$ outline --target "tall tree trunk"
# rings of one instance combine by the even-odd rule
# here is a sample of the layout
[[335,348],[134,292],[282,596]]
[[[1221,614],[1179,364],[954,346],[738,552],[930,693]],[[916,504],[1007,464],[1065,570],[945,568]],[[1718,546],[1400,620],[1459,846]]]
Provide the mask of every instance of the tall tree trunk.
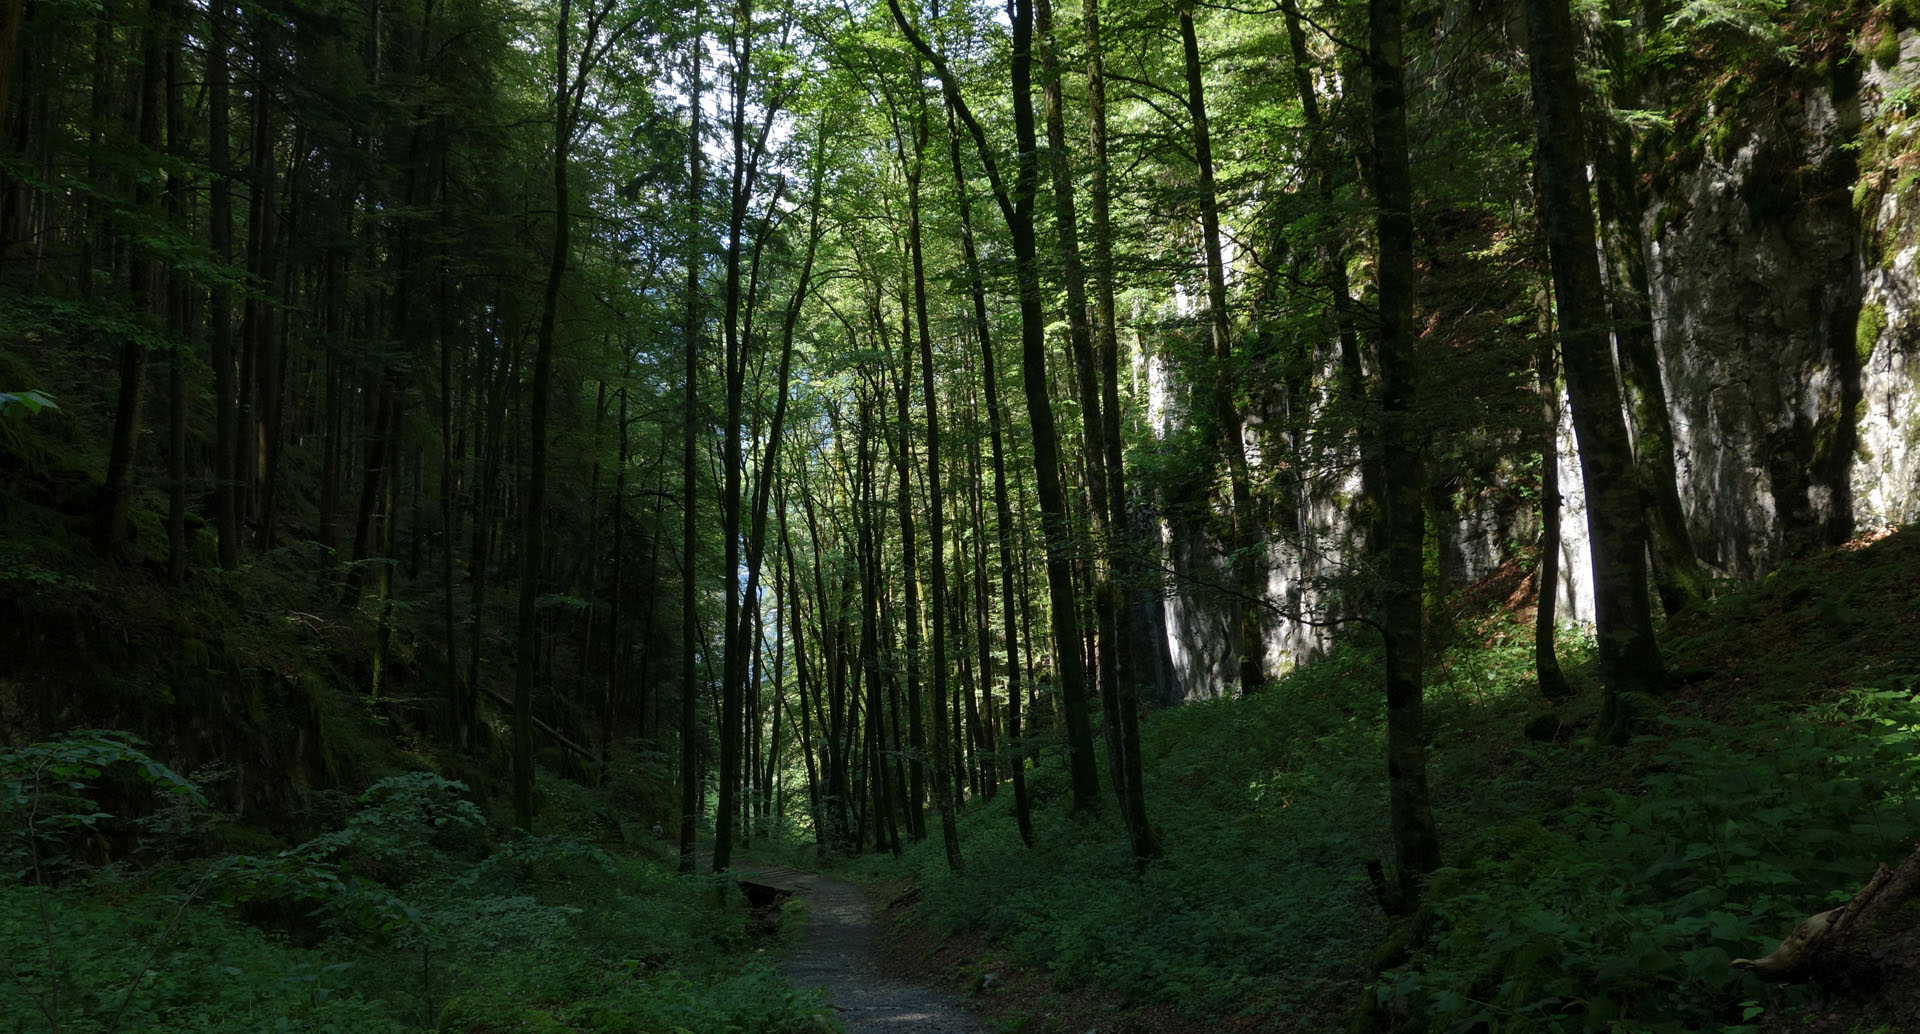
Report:
[[1573,692],[1557,660],[1556,642],[1557,632],[1556,611],[1560,560],[1562,499],[1559,475],[1559,389],[1552,328],[1550,285],[1543,278],[1536,297],[1536,380],[1542,407],[1541,535],[1536,569],[1535,671],[1542,694],[1550,700],[1569,698]]
[[959,128],[949,99],[948,122],[950,148],[961,233],[961,241],[981,358],[981,387],[989,433],[990,457],[993,471],[997,557],[1000,580],[1002,636],[1007,654],[1008,710],[1006,742],[1009,748],[1016,820],[1023,842],[1031,848],[1034,838],[1025,775],[1025,759],[1020,747],[1022,682],[1013,580],[1016,566],[1012,541],[1014,525],[1007,486],[1007,465],[1001,430],[1002,419],[998,393],[998,374],[983,281],[972,229],[971,212],[959,145]]
[[[758,601],[767,530],[767,514],[783,441],[796,334],[799,317],[810,288],[814,260],[820,236],[821,191],[824,183],[824,169],[817,169],[814,177],[809,204],[809,236],[794,290],[783,315],[780,352],[774,386],[775,402],[749,508],[745,553],[746,575],[742,592],[743,612],[737,619],[743,623],[750,619],[759,628]],[[757,270],[760,244],[771,234],[764,225],[756,240],[755,265]],[[749,642],[744,626],[730,635],[729,642]],[[754,183],[750,175],[742,181],[741,206]],[[777,207],[782,190],[776,186],[768,208]],[[766,136],[764,131],[755,145],[754,156],[756,163]],[[744,768],[749,777],[755,772],[750,761]],[[744,376],[745,356],[740,356],[740,373]],[[745,664],[736,660],[736,668],[744,675]],[[736,301],[734,289],[730,288],[730,307]],[[818,145],[824,147],[824,121]],[[734,521],[734,534],[737,538],[740,522]],[[750,310],[745,330],[751,331]],[[737,409],[737,403],[730,401],[730,409]],[[749,311],[753,292],[749,291]]]
[[[920,562],[910,469],[913,464],[909,380],[913,366],[911,337],[902,340],[901,364],[892,379],[895,401],[896,437],[888,443],[898,483],[896,509],[900,529],[905,603],[905,685],[909,718],[909,743],[915,756],[910,766],[909,830],[915,840],[925,837],[923,808],[926,797],[924,702],[921,695],[924,648],[920,586]],[[885,324],[876,311],[871,316],[875,333],[886,348]]]
[[1633,695],[1660,691],[1666,678],[1653,630],[1646,583],[1646,531],[1613,363],[1595,247],[1593,210],[1589,201],[1581,108],[1573,54],[1574,43],[1566,0],[1527,0],[1526,13],[1530,73],[1534,104],[1541,215],[1545,226],[1560,319],[1563,360],[1588,507],[1589,533],[1594,571],[1598,649],[1605,699],[1596,734],[1603,742],[1622,743],[1631,731]]
[[[440,407],[440,507],[442,547],[440,576],[442,629],[445,637],[447,702],[456,745],[463,750],[469,747],[477,710],[476,688],[462,680],[460,670],[455,601],[455,505],[453,344],[449,330],[451,316],[447,274],[443,269],[436,281],[436,308],[435,335],[438,343]],[[438,197],[443,235],[448,208],[448,186],[447,139],[443,132],[440,138]],[[472,647],[477,653],[480,640],[476,634]]]
[[975,722],[976,731],[973,745],[982,793],[988,801],[997,795],[999,777],[994,726],[993,668],[991,650],[993,635],[990,627],[989,604],[991,594],[988,583],[986,557],[988,551],[983,494],[983,471],[977,397],[969,393],[967,436],[969,446],[966,477],[969,524],[973,545],[971,552],[973,569],[971,593],[980,703],[976,703],[972,688],[968,690],[969,717]]
[[18,34],[25,8],[25,0],[4,0],[4,8],[0,8],[0,155],[6,152],[8,122],[7,118]]
[[[1338,388],[1356,429],[1361,486],[1359,513],[1363,551],[1371,556],[1380,546],[1380,463],[1375,430],[1368,416],[1369,402],[1351,285],[1346,266],[1347,257],[1337,221],[1329,220],[1328,229],[1316,243],[1329,287],[1338,343]],[[1301,105],[1306,137],[1309,174],[1317,200],[1331,212],[1336,204],[1334,161],[1327,144],[1328,131],[1313,80],[1314,67],[1296,0],[1282,0],[1296,89]]]
[[[236,453],[234,349],[230,294],[223,279],[210,287],[208,314],[214,382],[214,518],[219,566],[230,571],[238,569],[240,553],[239,515],[236,494]],[[207,66],[209,197],[209,230],[215,261],[226,264],[232,261],[232,208],[230,174],[229,8],[226,0],[213,0],[208,9],[205,46]],[[332,515],[322,512],[323,521]]]
[[[257,82],[251,104],[250,188],[246,263],[252,288],[242,306],[241,337],[247,360],[242,362],[242,391],[249,392],[249,402],[243,409],[241,424],[244,484],[247,488],[246,510],[260,549],[273,548],[270,514],[277,463],[281,379],[278,340],[273,331],[273,307],[269,301],[274,283],[278,248],[276,179],[273,159],[275,138],[274,101],[265,81]],[[255,13],[256,76],[264,76],[273,43],[267,15]]]
[[1599,150],[1594,167],[1599,223],[1610,273],[1606,285],[1627,415],[1631,418],[1634,469],[1638,481],[1656,590],[1666,614],[1673,616],[1706,599],[1708,578],[1695,553],[1679,494],[1671,423],[1653,333],[1650,292],[1639,219],[1646,206],[1642,202],[1626,128],[1602,124],[1596,134]]
[[1191,7],[1183,5],[1178,13],[1185,65],[1188,109],[1191,120],[1206,270],[1212,344],[1210,388],[1212,409],[1228,470],[1232,535],[1232,572],[1241,610],[1236,649],[1240,692],[1256,692],[1265,682],[1264,600],[1265,564],[1261,554],[1263,546],[1254,505],[1240,414],[1234,399],[1232,335],[1227,299],[1218,203],[1199,52]]
[[[168,335],[168,477],[169,499],[166,527],[168,551],[168,583],[176,586],[185,583],[189,562],[189,546],[187,538],[187,425],[188,393],[186,371],[186,341],[191,329],[186,304],[188,285],[170,276],[163,290],[169,310],[166,324]],[[178,41],[181,7],[177,0],[166,0],[163,26],[155,26],[165,48],[165,104],[166,144],[169,157],[175,162],[186,160],[186,125],[182,107]],[[185,219],[185,181],[177,166],[170,166],[165,179],[165,219],[170,226],[180,226]]]
[[[118,392],[105,479],[105,497],[96,532],[96,544],[102,553],[114,552],[125,540],[133,501],[135,465],[142,426],[148,362],[148,335],[164,330],[164,292],[161,281],[163,271],[157,248],[149,244],[138,244],[130,267],[131,289],[135,310],[142,315],[141,326],[127,336],[120,347]],[[165,81],[167,0],[149,0],[142,35],[142,59],[139,86],[138,146],[145,154],[157,156],[161,146]],[[136,182],[134,204],[141,210],[149,209],[157,199],[152,179],[144,176]]]
[[1411,909],[1417,902],[1423,878],[1439,866],[1440,854],[1428,790],[1424,741],[1422,662],[1424,520],[1419,472],[1419,443],[1412,425],[1416,386],[1413,315],[1413,234],[1410,161],[1406,122],[1403,0],[1370,0],[1368,12],[1373,186],[1377,205],[1380,395],[1383,416],[1382,459],[1386,576],[1380,620],[1384,638],[1390,828],[1394,845],[1399,909]]
[[[827,815],[827,843],[834,851],[846,851],[849,845],[848,794],[849,770],[844,747],[848,722],[846,695],[844,614],[827,592],[819,558],[825,555],[815,505],[803,465],[800,488],[812,555],[816,558],[812,571],[821,629],[822,654],[827,666],[825,700],[827,715],[822,732],[825,754],[823,759],[825,792],[823,807]],[[836,420],[835,441],[844,441]]]
[[1124,626],[1134,609],[1146,604],[1143,546],[1133,533],[1124,464],[1118,384],[1118,347],[1110,208],[1108,144],[1104,55],[1098,0],[1082,0],[1088,64],[1090,247],[1102,422],[1097,446],[1090,438],[1088,448],[1103,454],[1106,479],[1107,535],[1110,551],[1105,620],[1111,634],[1113,679],[1102,688],[1114,698],[1105,715],[1115,730],[1108,735],[1118,762],[1112,778],[1129,834],[1130,848],[1138,861],[1159,856],[1161,849],[1148,821],[1140,756],[1139,717],[1142,684],[1140,659]]
[[744,654],[736,634],[742,603],[739,584],[742,456],[742,415],[745,363],[740,332],[742,239],[750,189],[744,159],[747,78],[750,71],[752,36],[749,0],[736,0],[735,41],[729,48],[733,66],[731,135],[733,154],[723,307],[725,427],[721,436],[723,483],[720,500],[723,547],[724,642],[719,725],[720,766],[712,865],[715,872],[728,870],[735,836],[734,821],[739,778]]
[[696,570],[698,477],[695,454],[701,436],[698,404],[699,343],[702,320],[700,302],[702,156],[700,59],[704,40],[699,26],[700,6],[694,6],[694,32],[690,50],[691,60],[688,149],[689,171],[683,337],[684,361],[684,434],[682,458],[682,640],[679,731],[681,740],[680,776],[681,794],[678,871],[691,874],[695,869],[697,821],[701,805],[697,773],[699,743],[695,688],[695,658],[698,639]]
[[1056,54],[1050,0],[1034,0],[1035,30],[1041,64],[1041,87],[1048,145],[1048,161],[1055,211],[1056,236],[1066,294],[1069,350],[1073,360],[1072,373],[1082,419],[1083,452],[1091,549],[1087,564],[1094,616],[1093,645],[1088,662],[1096,682],[1103,712],[1103,730],[1108,749],[1109,780],[1130,835],[1134,839],[1119,710],[1116,643],[1117,635],[1116,608],[1108,572],[1100,569],[1100,557],[1112,558],[1100,383],[1094,365],[1092,333],[1087,316],[1086,273],[1080,257],[1073,180],[1065,134],[1060,63]]
[[[522,547],[517,626],[512,765],[512,780],[516,825],[530,832],[533,828],[533,700],[537,643],[536,604],[544,568],[545,505],[552,362],[560,294],[568,262],[571,228],[568,167],[576,112],[569,68],[572,9],[570,0],[562,0],[557,19],[553,78],[554,116],[551,183],[554,206],[552,248],[543,295],[533,363],[530,406],[529,466],[522,512]],[[581,41],[584,53],[596,42],[590,37]]]
[[1016,259],[1021,319],[1024,385],[1034,448],[1035,483],[1041,509],[1052,627],[1062,710],[1065,720],[1073,809],[1080,813],[1095,807],[1098,797],[1084,667],[1078,650],[1080,627],[1072,570],[1073,549],[1065,494],[1060,480],[1059,441],[1047,388],[1045,329],[1034,218],[1038,178],[1036,133],[1031,91],[1031,62],[1034,30],[1032,0],[1014,0],[1012,80],[1017,145],[1019,156],[1010,227]]
[[[624,591],[625,529],[626,521],[625,508],[629,445],[628,389],[624,383],[619,390],[617,466],[611,510],[613,527],[612,563],[607,641],[607,668],[603,684],[599,754],[599,780],[604,786],[611,775],[611,752],[615,729],[614,715],[619,697],[624,666],[620,653],[620,623]],[[623,373],[631,374],[631,361]],[[650,596],[654,588],[649,584]],[[629,346],[627,354],[634,352]]]
[[1086,672],[1078,647],[1081,637],[1073,577],[1073,551],[1066,496],[1060,478],[1059,439],[1047,387],[1045,323],[1034,215],[1038,177],[1036,126],[1032,100],[1032,61],[1034,18],[1031,0],[1013,0],[1011,73],[1018,167],[1012,191],[1007,190],[983,131],[962,98],[957,82],[945,63],[908,21],[896,0],[888,0],[892,15],[911,45],[933,64],[947,98],[973,138],[1009,230],[1015,252],[1022,340],[1022,364],[1045,549],[1049,600],[1074,811],[1083,812],[1096,806],[1099,793],[1086,691]]
[[[475,393],[490,401],[485,408],[483,442],[476,450],[476,503],[469,571],[472,599],[473,626],[476,643],[480,641],[485,622],[490,559],[494,549],[496,515],[503,460],[502,423],[508,386],[517,382],[520,357],[519,339],[516,334],[507,356],[495,360],[498,371],[492,379],[491,387]],[[469,686],[478,687],[480,680],[480,649],[469,650],[467,677]],[[485,384],[484,371],[476,369],[476,383]]]
[[[929,550],[932,562],[932,691],[938,707],[944,711],[947,694],[947,582],[940,429],[922,250],[919,188],[928,128],[927,113],[923,103],[917,114],[914,138],[913,172],[908,176],[909,244],[913,282],[913,298],[926,426],[926,481],[929,500]],[[954,794],[948,786],[950,745],[946,723],[936,714],[932,751],[935,804],[940,814],[945,855],[951,872],[965,870],[958,839]]]
[[801,585],[787,524],[787,510],[784,486],[778,486],[780,497],[777,504],[781,548],[786,560],[784,587],[788,597],[787,628],[793,642],[803,764],[806,772],[809,810],[817,850],[824,851],[827,846],[827,819],[823,806],[814,732],[813,709],[809,701],[810,680],[808,667]]
[[[743,588],[738,577],[741,562],[742,500],[742,418],[745,370],[752,341],[753,290],[750,285],[743,305],[741,286],[742,234],[768,132],[779,103],[767,103],[763,123],[748,150],[748,91],[753,68],[754,21],[752,0],[736,0],[732,56],[732,175],[724,305],[726,430],[722,436],[723,483],[721,502],[725,557],[725,610],[720,729],[720,777],[713,866],[716,873],[729,868],[743,768],[744,696],[747,665],[743,611],[750,588]],[[759,253],[767,233],[754,235],[754,268],[757,275]],[[777,205],[777,191],[769,210]]]

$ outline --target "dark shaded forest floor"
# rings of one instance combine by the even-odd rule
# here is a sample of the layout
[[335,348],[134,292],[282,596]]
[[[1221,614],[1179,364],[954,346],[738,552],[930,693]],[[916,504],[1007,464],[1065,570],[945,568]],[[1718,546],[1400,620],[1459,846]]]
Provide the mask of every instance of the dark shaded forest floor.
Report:
[[888,967],[905,975],[937,979],[1008,1029],[1026,1032],[1311,1031],[1777,1031],[1895,1034],[1920,1030],[1911,1002],[1920,908],[1908,901],[1856,937],[1874,978],[1766,984],[1732,962],[1765,955],[1805,917],[1846,903],[1882,865],[1896,866],[1913,851],[1920,824],[1920,532],[1877,529],[1836,550],[1795,561],[1748,587],[1726,586],[1700,611],[1666,623],[1661,639],[1675,684],[1662,696],[1634,701],[1639,735],[1623,749],[1599,748],[1584,737],[1600,705],[1590,638],[1563,629],[1560,653],[1579,694],[1558,705],[1541,698],[1532,676],[1532,603],[1522,568],[1458,595],[1435,615],[1427,679],[1431,777],[1446,857],[1416,917],[1392,922],[1372,902],[1362,863],[1387,856],[1377,652],[1364,642],[1339,650],[1250,699],[1211,701],[1149,716],[1143,742],[1150,810],[1169,855],[1136,875],[1113,815],[1066,818],[1062,776],[1050,763],[1032,772],[1039,842],[1029,850],[1013,831],[1009,794],[972,806],[961,822],[967,874],[949,875],[935,837],[899,862],[863,860],[868,876],[911,883],[890,910]]

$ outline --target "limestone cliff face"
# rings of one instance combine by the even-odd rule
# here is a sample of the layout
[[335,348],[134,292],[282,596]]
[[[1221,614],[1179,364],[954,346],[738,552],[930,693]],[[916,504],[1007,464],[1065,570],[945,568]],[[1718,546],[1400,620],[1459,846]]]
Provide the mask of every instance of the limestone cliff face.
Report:
[[1856,517],[1861,524],[1905,523],[1920,518],[1920,30],[1900,33],[1899,62],[1890,69],[1875,63],[1865,72],[1859,102],[1863,117],[1860,178],[1853,195],[1862,214],[1862,304],[1854,341],[1861,368],[1861,390],[1856,427],[1858,439],[1851,471]]
[[[1654,327],[1673,426],[1681,495],[1698,554],[1725,577],[1752,578],[1792,555],[1837,544],[1862,528],[1920,520],[1920,34],[1909,28],[1825,82],[1758,91],[1742,110],[1712,114],[1716,130],[1697,161],[1673,171],[1646,219]],[[1307,475],[1290,483],[1278,476],[1270,512],[1269,597],[1274,609],[1320,620],[1333,616],[1335,595],[1326,587],[1360,557],[1350,501],[1359,495],[1351,457],[1324,450],[1289,453],[1289,468]],[[1216,695],[1232,685],[1230,638],[1240,603],[1206,587],[1226,584],[1219,546],[1204,521],[1190,519],[1162,524],[1171,572],[1161,617],[1172,662],[1161,680],[1163,702]],[[1511,493],[1437,493],[1433,514],[1443,575],[1455,586],[1487,574],[1513,547],[1533,544],[1538,521]],[[1565,500],[1559,598],[1563,617],[1581,622],[1592,618],[1592,581],[1575,444],[1563,404],[1559,466]],[[1328,628],[1285,618],[1269,622],[1268,667],[1275,671],[1326,648]],[[1148,378],[1155,425],[1177,426],[1179,407]]]
[[1654,317],[1675,431],[1681,492],[1700,557],[1727,575],[1749,578],[1793,554],[1841,542],[1859,527],[1920,518],[1915,472],[1916,351],[1920,351],[1920,319],[1916,319],[1916,213],[1912,124],[1901,108],[1886,101],[1920,85],[1920,36],[1903,35],[1900,60],[1888,67],[1869,61],[1858,82],[1796,90],[1763,119],[1739,112],[1728,130],[1737,147],[1723,157],[1712,153],[1649,213]]

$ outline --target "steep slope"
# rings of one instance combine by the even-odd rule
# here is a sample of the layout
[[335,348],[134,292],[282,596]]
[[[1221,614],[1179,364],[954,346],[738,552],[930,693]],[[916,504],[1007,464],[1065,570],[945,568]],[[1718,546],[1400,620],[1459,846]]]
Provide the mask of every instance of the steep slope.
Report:
[[[1010,1001],[1034,1030],[1085,1030],[1074,988],[1098,989],[1113,1022],[1145,1029],[1327,1030],[1353,1021],[1374,1030],[1436,1031],[1496,1022],[1501,1030],[1577,1030],[1618,1019],[1648,1030],[1740,1029],[1744,1003],[1770,1001],[1768,988],[1730,962],[1763,954],[1802,917],[1848,899],[1879,863],[1900,862],[1920,827],[1920,777],[1910,764],[1920,731],[1912,674],[1920,665],[1920,536],[1909,529],[1792,564],[1665,634],[1689,684],[1669,698],[1648,702],[1647,732],[1621,751],[1596,749],[1577,736],[1596,704],[1591,670],[1571,668],[1583,695],[1559,712],[1548,711],[1531,682],[1527,596],[1490,591],[1454,619],[1454,639],[1429,671],[1435,784],[1447,862],[1418,917],[1390,923],[1374,904],[1363,865],[1386,852],[1378,671],[1370,648],[1344,648],[1257,698],[1210,702],[1152,715],[1146,726],[1149,804],[1168,856],[1136,874],[1105,817],[1075,821],[1056,803],[1037,817],[1039,843],[1022,848],[1002,803],[989,804],[967,818],[968,873],[953,876],[925,849],[907,857],[920,888],[902,935],[917,954],[941,948],[914,930],[950,937],[965,958],[941,955],[986,1002]],[[1042,796],[1061,792],[1051,766],[1035,774]],[[1039,989],[1013,973],[1042,973]]]

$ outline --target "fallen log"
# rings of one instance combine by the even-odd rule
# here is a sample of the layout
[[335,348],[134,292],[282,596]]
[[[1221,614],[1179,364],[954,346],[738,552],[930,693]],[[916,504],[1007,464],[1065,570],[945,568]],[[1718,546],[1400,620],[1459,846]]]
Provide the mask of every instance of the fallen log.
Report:
[[1771,953],[1758,959],[1736,959],[1732,964],[1771,982],[1813,982],[1824,992],[1813,1004],[1768,1015],[1760,1028],[1763,1032],[1838,1032],[1852,1030],[1865,1021],[1889,1031],[1920,1031],[1920,849],[1916,849],[1895,869],[1882,865],[1847,905],[1805,919]]
[[[599,757],[587,748],[576,744],[555,728],[536,717],[532,719],[535,727],[561,746],[584,760],[598,763]],[[513,701],[487,687],[479,687],[481,692],[511,713],[514,707]]]

